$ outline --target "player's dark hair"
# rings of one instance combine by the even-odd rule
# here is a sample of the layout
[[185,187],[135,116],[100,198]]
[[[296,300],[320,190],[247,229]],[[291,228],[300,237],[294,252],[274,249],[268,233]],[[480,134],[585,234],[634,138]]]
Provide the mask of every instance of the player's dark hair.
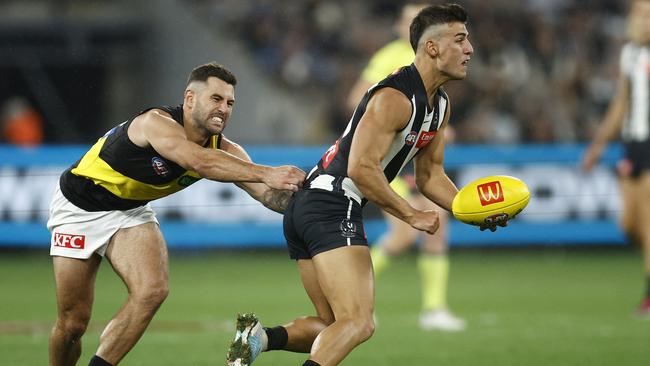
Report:
[[464,24],[467,22],[467,13],[461,5],[450,3],[451,4],[436,5],[430,6],[421,10],[411,23],[410,28],[410,43],[414,51],[417,51],[417,47],[421,37],[427,28],[434,25],[444,24],[456,22],[460,22]]
[[233,86],[236,86],[237,80],[233,73],[224,66],[215,62],[212,62],[200,65],[193,69],[189,75],[187,85],[194,81],[200,81],[205,82],[210,77],[216,77]]

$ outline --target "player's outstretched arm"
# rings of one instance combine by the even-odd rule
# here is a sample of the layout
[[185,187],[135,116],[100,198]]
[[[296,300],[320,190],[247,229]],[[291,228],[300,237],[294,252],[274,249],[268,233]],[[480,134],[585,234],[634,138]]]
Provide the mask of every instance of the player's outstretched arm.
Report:
[[411,115],[411,105],[408,99],[400,92],[391,88],[384,88],[377,91],[369,101],[365,112],[357,127],[352,143],[348,164],[348,175],[355,183],[365,197],[390,214],[408,223],[416,229],[433,233],[437,230],[439,223],[438,213],[434,211],[419,211],[414,208],[390,187],[381,167],[381,161],[387,153],[395,134],[405,126]]
[[182,126],[175,122],[170,115],[163,111],[154,109],[135,118],[128,131],[129,137],[136,145],[143,147],[151,146],[165,158],[175,162],[186,169],[194,171],[202,177],[208,179],[227,182],[260,182],[268,184],[271,188],[296,190],[304,179],[304,172],[297,168],[288,166],[275,168],[246,161],[225,151],[205,148],[189,140]]
[[449,114],[450,106],[448,106],[447,113],[434,139],[423,149],[416,156],[414,161],[416,185],[421,193],[430,200],[446,210],[451,212],[451,206],[453,199],[459,190],[447,175],[444,169],[444,160],[445,130],[449,120],[450,112]]
[[617,85],[617,91],[609,106],[602,123],[598,130],[594,139],[587,149],[582,159],[581,166],[584,171],[590,171],[599,160],[606,145],[621,129],[623,121],[628,109],[629,103],[629,90],[630,84],[627,77],[621,75]]
[[[278,213],[284,213],[294,190],[288,190],[274,189],[263,183],[237,182],[236,185],[248,193],[253,198],[261,203],[266,207]],[[221,148],[245,161],[252,161],[244,148],[224,137],[223,136]],[[302,187],[302,181],[297,185]],[[303,181],[305,175],[303,171]]]

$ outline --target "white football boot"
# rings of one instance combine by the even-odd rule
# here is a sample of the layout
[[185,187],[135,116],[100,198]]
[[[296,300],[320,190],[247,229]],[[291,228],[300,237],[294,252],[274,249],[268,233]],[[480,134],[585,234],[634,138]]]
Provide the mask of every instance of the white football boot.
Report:
[[455,331],[463,331],[466,327],[465,321],[462,319],[455,316],[446,309],[440,309],[423,312],[420,317],[419,324],[421,329],[426,330]]
[[228,351],[226,360],[228,366],[250,366],[260,353],[265,345],[266,341],[266,334],[261,324],[254,313],[247,313],[245,314],[239,314],[237,318],[236,329],[236,334],[233,342],[232,342]]

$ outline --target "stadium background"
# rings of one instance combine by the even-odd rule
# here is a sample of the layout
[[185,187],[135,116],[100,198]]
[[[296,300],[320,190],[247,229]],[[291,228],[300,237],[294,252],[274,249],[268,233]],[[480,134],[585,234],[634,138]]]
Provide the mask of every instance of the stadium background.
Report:
[[[377,304],[379,324],[376,336],[349,357],[344,364],[542,365],[550,362],[560,365],[644,365],[650,360],[649,325],[630,316],[643,284],[638,249],[626,242],[615,224],[620,211],[614,166],[621,149],[615,145],[608,150],[603,166],[586,176],[577,171],[578,159],[613,94],[620,47],[625,39],[625,1],[499,1],[461,1],[470,13],[469,29],[475,50],[467,80],[449,85],[458,144],[448,147],[446,165],[458,185],[486,174],[512,174],[528,182],[534,195],[526,212],[506,229],[492,235],[454,222],[451,229],[452,267],[450,302],[470,322],[468,331],[456,335],[417,331],[418,287],[413,257],[405,257],[378,283]],[[188,70],[212,59],[229,66],[238,77],[237,106],[225,134],[249,149],[254,160],[266,164],[293,164],[309,169],[346,124],[345,96],[370,55],[393,36],[390,25],[402,2],[394,1],[281,0],[277,1],[228,0],[62,1],[8,1],[0,2],[0,117],[4,131],[0,151],[0,282],[3,295],[0,304],[0,365],[41,365],[46,358],[48,332],[55,315],[53,283],[47,250],[48,234],[44,227],[51,191],[61,170],[78,158],[94,139],[138,110],[152,105],[180,103]],[[231,331],[233,314],[254,309],[269,324],[286,321],[296,314],[311,312],[293,264],[285,258],[279,216],[262,208],[231,185],[200,181],[192,188],[155,204],[171,249],[171,294],[139,345],[123,363],[127,365],[165,364],[209,365],[221,362]],[[91,329],[85,337],[83,362],[94,351],[100,330],[124,297],[124,289],[106,264],[99,275],[96,304]],[[27,112],[41,123],[42,141],[30,148],[15,146],[5,126]],[[296,364],[303,358],[279,353],[264,356],[259,365]],[[367,226],[371,240],[384,230],[376,209],[370,207]]]

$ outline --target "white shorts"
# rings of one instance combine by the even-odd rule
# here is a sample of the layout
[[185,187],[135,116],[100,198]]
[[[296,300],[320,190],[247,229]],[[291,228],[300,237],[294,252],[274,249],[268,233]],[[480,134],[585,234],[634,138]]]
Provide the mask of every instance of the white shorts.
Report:
[[90,212],[79,208],[66,199],[57,185],[50,207],[50,215],[46,226],[52,235],[51,240],[50,255],[84,259],[90,258],[94,252],[104,257],[109,240],[119,229],[132,227],[149,222],[154,222],[158,224],[155,214],[149,204],[133,209],[122,211],[104,211]]

